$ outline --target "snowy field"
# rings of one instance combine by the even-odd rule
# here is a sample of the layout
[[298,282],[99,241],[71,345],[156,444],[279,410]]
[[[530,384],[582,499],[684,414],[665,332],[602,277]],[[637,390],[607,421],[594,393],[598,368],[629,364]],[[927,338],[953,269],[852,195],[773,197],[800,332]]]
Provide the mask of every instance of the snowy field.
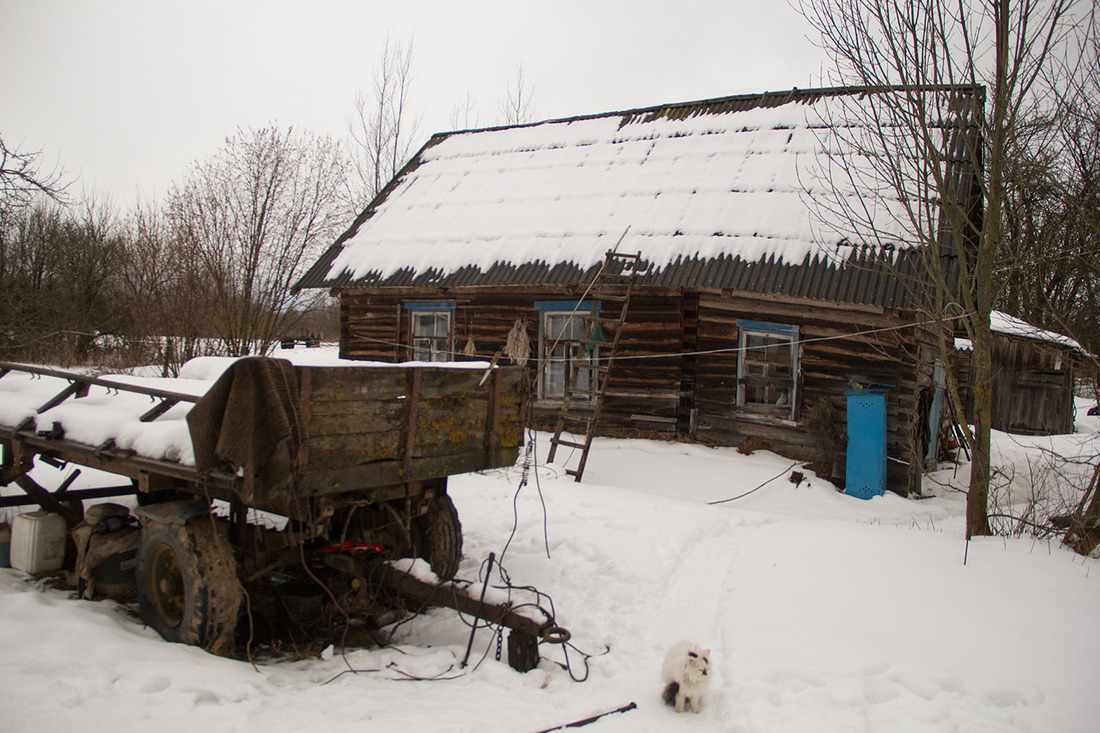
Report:
[[[549,436],[540,433],[529,483],[518,492],[522,467],[452,478],[450,488],[465,529],[465,557],[459,577],[474,579],[489,552],[499,555],[514,585],[533,585],[552,599],[558,622],[573,633],[567,671],[562,646],[541,646],[545,658],[535,670],[521,675],[493,657],[493,633],[479,630],[468,669],[459,668],[470,630],[452,610],[436,610],[399,627],[392,648],[327,653],[321,658],[253,664],[210,656],[196,648],[168,644],[113,601],[76,601],[13,570],[0,570],[0,731],[162,732],[283,731],[542,731],[635,702],[635,709],[601,718],[584,731],[1096,731],[1100,715],[1095,659],[1100,658],[1100,566],[1044,540],[991,538],[964,541],[963,524],[965,466],[947,466],[927,482],[932,498],[914,501],[889,495],[864,502],[838,493],[823,479],[790,482],[791,461],[763,451],[746,457],[735,450],[637,440],[597,440],[581,485],[543,461]],[[1080,417],[1076,435],[1032,439],[995,433],[995,463],[1013,484],[1004,505],[1022,501],[1036,485],[1049,492],[1067,484],[1044,481],[1051,455],[1096,455],[1100,450],[1100,419]],[[683,638],[710,648],[713,681],[700,714],[678,713],[660,703],[660,666],[666,648]],[[41,466],[34,475],[41,483],[57,484],[60,474]],[[113,481],[86,470],[77,487]]]

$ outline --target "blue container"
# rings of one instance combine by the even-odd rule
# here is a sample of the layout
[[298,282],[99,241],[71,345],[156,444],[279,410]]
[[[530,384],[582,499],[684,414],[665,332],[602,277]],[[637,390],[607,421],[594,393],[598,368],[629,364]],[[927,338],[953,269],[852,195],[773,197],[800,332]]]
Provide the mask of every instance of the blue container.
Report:
[[848,441],[847,445],[845,493],[858,498],[867,499],[884,494],[886,486],[886,396],[889,386],[873,385],[867,388],[846,390]]

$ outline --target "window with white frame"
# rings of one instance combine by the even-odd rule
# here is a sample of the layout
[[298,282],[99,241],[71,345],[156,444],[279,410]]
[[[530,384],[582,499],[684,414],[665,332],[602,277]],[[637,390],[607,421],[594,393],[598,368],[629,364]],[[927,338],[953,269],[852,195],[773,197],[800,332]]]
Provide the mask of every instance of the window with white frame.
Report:
[[[536,305],[540,313],[540,365],[538,387],[540,400],[557,401],[563,400],[571,369],[576,363],[596,364],[598,359],[598,349],[584,346],[581,342],[585,335],[586,319],[591,307],[590,303],[571,301],[539,301]],[[575,387],[580,390],[588,390],[594,373],[587,369],[579,369]]]
[[404,304],[410,316],[409,330],[411,351],[410,358],[414,361],[436,362],[452,360],[454,324],[454,303],[444,302],[418,302]]
[[739,344],[737,408],[742,413],[781,419],[794,420],[796,415],[798,372],[798,327],[794,326],[753,321],[739,320]]

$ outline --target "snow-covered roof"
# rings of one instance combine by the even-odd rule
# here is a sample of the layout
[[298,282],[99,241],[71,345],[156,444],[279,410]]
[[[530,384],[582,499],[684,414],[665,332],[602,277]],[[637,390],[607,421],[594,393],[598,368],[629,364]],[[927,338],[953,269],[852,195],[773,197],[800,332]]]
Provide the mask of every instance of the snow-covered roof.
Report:
[[[1085,353],[1085,349],[1075,340],[1068,336],[1052,331],[1039,328],[1023,320],[1000,311],[992,311],[990,320],[991,330],[995,333],[1037,340],[1060,345]],[[970,339],[958,338],[954,340],[956,349],[962,351],[973,351],[973,344]]]
[[[830,155],[845,152],[837,133],[860,90],[829,89],[782,92],[689,103],[525,125],[436,135],[301,280],[298,287],[408,283],[429,272],[432,285],[463,272],[482,275],[507,269],[495,282],[515,282],[515,269],[537,262],[545,273],[565,264],[581,271],[598,263],[627,231],[619,251],[640,253],[658,273],[688,261],[769,262],[796,266],[828,260],[846,234],[821,220],[817,199],[835,198],[839,181],[826,181]],[[914,240],[896,202],[884,193],[871,202],[878,237],[901,250]],[[840,196],[867,196],[853,187],[841,191]]]
[[992,311],[991,316],[991,328],[993,332],[1033,339],[1057,344],[1084,352],[1083,347],[1075,340],[1068,336],[1052,331],[1039,328],[1023,320],[1000,311]]

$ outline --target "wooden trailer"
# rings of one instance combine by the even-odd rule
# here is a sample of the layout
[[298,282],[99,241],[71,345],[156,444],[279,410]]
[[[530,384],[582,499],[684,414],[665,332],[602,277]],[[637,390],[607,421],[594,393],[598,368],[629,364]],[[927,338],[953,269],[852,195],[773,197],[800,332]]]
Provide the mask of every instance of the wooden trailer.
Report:
[[[38,505],[65,518],[77,541],[77,573],[89,578],[88,558],[103,557],[94,544],[128,532],[136,549],[136,592],[143,620],[168,640],[200,645],[214,653],[232,654],[238,621],[248,610],[255,616],[267,606],[285,612],[288,600],[368,626],[389,613],[392,599],[449,606],[511,628],[509,661],[522,670],[535,665],[539,639],[562,640],[564,632],[549,618],[530,618],[504,606],[481,603],[450,583],[460,565],[462,541],[460,520],[446,489],[448,475],[515,464],[522,442],[528,390],[526,372],[517,368],[393,366],[303,367],[265,357],[238,360],[202,395],[16,364],[0,363],[0,382],[11,402],[13,380],[52,380],[57,389],[50,398],[20,411],[10,405],[0,415],[0,485],[18,484],[24,495],[0,497],[0,506]],[[185,415],[194,461],[180,460],[179,455],[146,455],[112,438],[94,445],[81,438],[72,406],[83,401],[103,403],[151,426]],[[29,475],[37,460],[58,467],[75,464],[119,474],[129,482],[115,487],[75,490],[67,483],[50,493]],[[83,500],[136,493],[138,527],[89,526],[83,519]],[[387,563],[398,558],[425,558],[440,582],[425,582]]]

